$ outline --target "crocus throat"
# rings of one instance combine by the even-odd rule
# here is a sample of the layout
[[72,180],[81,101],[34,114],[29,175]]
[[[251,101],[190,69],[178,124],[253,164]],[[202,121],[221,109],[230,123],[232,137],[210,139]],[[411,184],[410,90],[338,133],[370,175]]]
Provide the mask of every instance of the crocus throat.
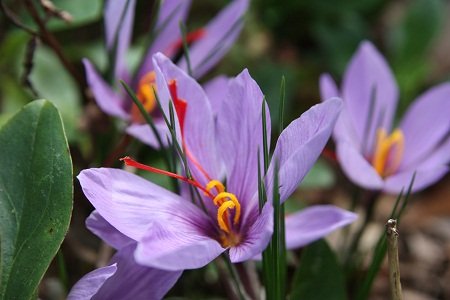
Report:
[[395,129],[389,136],[385,129],[381,128],[377,130],[377,138],[375,146],[375,150],[372,159],[372,164],[375,169],[381,177],[386,177],[395,173],[400,165],[401,161],[403,157],[404,147],[404,137],[403,132],[399,129]]
[[[154,71],[151,71],[143,76],[140,80],[138,85],[137,92],[137,98],[142,104],[145,110],[150,113],[154,110],[156,105],[156,101],[154,91],[156,91],[156,75]],[[138,107],[134,103],[131,109],[131,113],[132,121],[136,123],[145,123],[145,120],[142,115]]]
[[178,174],[173,173],[139,163],[128,156],[120,159],[122,161],[128,166],[132,166],[144,170],[178,179],[183,181],[203,191],[204,195],[211,199],[213,203],[217,206],[217,224],[221,231],[219,239],[221,244],[224,248],[234,246],[240,243],[241,237],[238,232],[237,227],[239,224],[241,213],[241,206],[236,196],[232,193],[227,192],[225,187],[219,180],[212,180],[205,186],[204,186],[194,179],[191,179]]

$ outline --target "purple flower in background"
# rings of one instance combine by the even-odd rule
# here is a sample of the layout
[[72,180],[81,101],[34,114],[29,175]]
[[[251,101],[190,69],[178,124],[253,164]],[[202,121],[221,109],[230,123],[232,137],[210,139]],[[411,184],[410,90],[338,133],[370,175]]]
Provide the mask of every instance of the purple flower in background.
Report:
[[[261,113],[263,94],[256,83],[246,70],[230,81],[224,97],[220,100],[210,101],[198,83],[160,53],[153,57],[158,91],[164,113],[168,112],[169,100],[174,100],[177,141],[183,147],[192,175],[192,179],[140,164],[129,158],[123,158],[128,165],[181,179],[184,183],[179,196],[136,175],[119,169],[102,168],[83,170],[78,177],[85,195],[94,206],[99,217],[90,219],[89,226],[104,240],[115,243],[117,237],[125,237],[135,246],[134,258],[139,265],[170,271],[177,271],[202,267],[227,250],[232,262],[240,262],[253,258],[262,252],[269,242],[273,229],[273,205],[268,201],[260,211],[258,205],[258,149],[262,149],[262,126]],[[340,99],[331,99],[313,107],[291,123],[281,134],[274,151],[279,167],[280,198],[283,202],[296,188],[318,157],[329,137],[340,110],[341,103]],[[288,247],[299,247],[324,236],[330,232],[355,220],[354,214],[332,206],[317,206],[289,216],[286,223]],[[187,188],[188,184],[198,190],[200,198],[192,199]],[[272,182],[273,166],[270,165],[267,182]],[[270,119],[267,106],[267,131],[270,138]]]
[[324,99],[331,97],[341,97],[345,103],[334,131],[334,138],[337,145],[337,155],[339,162],[347,176],[355,183],[365,188],[397,193],[409,186],[414,173],[416,173],[413,191],[421,190],[437,181],[447,172],[450,159],[450,117],[450,84],[445,83],[432,88],[415,100],[398,124],[394,126],[394,118],[398,97],[398,89],[394,78],[385,60],[370,42],[363,42],[351,60],[344,75],[340,92],[329,75],[323,75],[320,80],[321,94]]
[[[179,26],[180,21],[185,22],[191,0],[162,0],[154,31],[155,38],[147,52],[135,76],[131,76],[125,64],[125,56],[130,43],[134,16],[135,0],[111,0],[106,3],[105,12],[105,23],[106,45],[112,58],[113,81],[111,86],[99,76],[92,64],[85,58],[84,62],[88,83],[100,108],[107,114],[118,117],[130,123],[127,132],[145,143],[149,143],[146,134],[148,129],[138,109],[124,91],[116,92],[113,87],[118,85],[118,79],[123,80],[135,90],[138,98],[149,113],[155,112],[156,104],[152,88],[156,86],[156,79],[152,63],[152,56],[157,52],[163,52],[166,56],[174,58],[182,48],[182,38]],[[194,77],[199,78],[211,69],[222,58],[232,45],[240,33],[243,23],[243,16],[248,6],[248,0],[234,0],[203,28],[187,34],[186,38],[190,45],[189,50],[191,68]],[[182,69],[187,70],[187,63],[184,55],[177,63]],[[162,120],[158,120],[157,127],[163,126]],[[156,147],[158,144],[149,144]]]

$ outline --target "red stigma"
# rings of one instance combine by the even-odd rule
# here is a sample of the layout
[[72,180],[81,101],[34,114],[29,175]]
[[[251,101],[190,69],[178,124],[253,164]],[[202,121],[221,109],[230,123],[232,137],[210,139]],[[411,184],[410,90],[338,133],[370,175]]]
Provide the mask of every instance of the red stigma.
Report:
[[187,107],[187,102],[183,99],[178,98],[177,87],[177,82],[174,78],[172,81],[171,79],[168,85],[172,100],[173,100],[175,108],[179,122],[181,131],[181,135],[183,135],[184,129],[184,123]]
[[181,180],[193,186],[198,188],[207,194],[208,196],[213,197],[213,195],[207,190],[201,184],[195,180],[187,178],[178,174],[152,167],[138,162],[128,156],[124,156],[126,157],[120,158],[120,161],[123,161],[127,166],[131,166],[136,168],[154,173],[163,175]]
[[[199,40],[205,36],[206,32],[205,28],[200,28],[198,29],[188,33],[186,36],[186,42],[188,45],[194,42]],[[184,39],[180,38],[172,44],[169,48],[170,51],[168,51],[169,53],[173,51],[174,52],[182,48],[183,44],[183,40]]]

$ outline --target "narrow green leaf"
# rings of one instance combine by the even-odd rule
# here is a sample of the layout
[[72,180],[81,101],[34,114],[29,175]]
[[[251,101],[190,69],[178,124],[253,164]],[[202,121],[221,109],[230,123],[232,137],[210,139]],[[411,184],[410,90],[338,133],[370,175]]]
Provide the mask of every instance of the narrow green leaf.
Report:
[[284,128],[284,117],[285,97],[286,91],[285,82],[285,78],[283,74],[281,81],[280,92],[279,115],[279,125],[278,130],[279,128],[279,133],[280,135]]
[[324,240],[320,240],[304,248],[302,255],[299,268],[297,269],[294,277],[290,299],[296,299],[335,300],[347,299],[343,272],[337,261],[335,254]]
[[264,96],[262,103],[262,123],[263,143],[263,151],[264,171],[264,175],[266,175],[268,169],[269,163],[269,152],[268,145],[267,128],[266,109],[266,103],[267,103],[265,98]]
[[180,30],[182,34],[182,39],[184,54],[186,61],[189,75],[192,76],[192,69],[190,59],[189,50],[186,35],[187,37],[187,29],[184,23],[182,22],[179,23]]
[[0,299],[30,299],[35,295],[37,287],[48,266],[58,250],[69,225],[72,206],[73,187],[72,182],[72,166],[67,142],[60,115],[55,107],[49,102],[45,100],[39,100],[28,104],[5,124],[0,130],[0,250]]

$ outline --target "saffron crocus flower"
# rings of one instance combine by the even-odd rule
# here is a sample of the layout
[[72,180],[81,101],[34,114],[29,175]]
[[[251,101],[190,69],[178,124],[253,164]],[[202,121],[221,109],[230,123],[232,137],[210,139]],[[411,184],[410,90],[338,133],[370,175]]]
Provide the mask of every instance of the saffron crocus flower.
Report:
[[432,88],[415,100],[398,124],[393,124],[398,98],[398,89],[394,78],[385,60],[370,42],[363,42],[351,60],[344,75],[340,92],[329,75],[323,75],[320,82],[322,97],[342,96],[344,106],[333,135],[337,145],[337,155],[339,162],[347,176],[355,183],[365,188],[397,193],[409,186],[414,173],[416,174],[412,191],[418,191],[436,182],[447,172],[450,159],[450,120],[448,116],[450,109],[450,84],[445,83]]
[[[113,87],[118,85],[118,79],[123,80],[135,90],[138,98],[149,113],[153,113],[157,105],[153,92],[153,87],[156,87],[154,71],[151,58],[157,52],[164,52],[166,56],[174,58],[182,49],[182,38],[179,26],[181,22],[185,21],[191,1],[187,0],[168,0],[162,1],[155,28],[153,32],[156,37],[145,56],[135,76],[131,76],[125,64],[125,56],[130,42],[135,8],[135,0],[111,0],[106,3],[105,19],[106,45],[112,56],[113,70],[111,86],[101,78],[91,63],[85,58],[84,62],[88,83],[100,108],[106,113],[124,120],[130,124],[126,131],[131,135],[148,144],[155,147],[160,146],[147,138],[149,130],[137,107],[124,91],[116,92]],[[191,69],[194,77],[199,78],[212,68],[228,50],[233,44],[242,28],[244,14],[248,6],[248,0],[234,0],[215,17],[206,27],[187,34],[186,39],[190,44],[189,53]],[[187,71],[188,65],[183,56],[178,62],[179,66]],[[156,120],[157,127],[163,127],[164,123],[160,120]],[[153,115],[158,119],[158,113]]]
[[[258,150],[262,148],[262,114],[263,94],[246,69],[236,78],[230,79],[225,96],[221,101],[210,102],[199,84],[160,53],[153,57],[158,91],[164,113],[168,113],[171,98],[176,111],[175,119],[176,139],[183,149],[192,175],[190,179],[183,176],[143,165],[129,158],[123,158],[127,165],[177,178],[198,191],[199,197],[191,198],[188,193],[175,194],[138,176],[119,169],[101,168],[84,170],[78,175],[84,193],[103,220],[118,232],[137,244],[134,257],[138,264],[169,271],[200,268],[227,250],[232,262],[241,262],[254,257],[262,252],[269,242],[273,229],[273,208],[269,200],[260,211],[258,204]],[[281,201],[285,201],[315,162],[330,135],[341,106],[341,101],[335,98],[315,106],[289,125],[282,133],[277,143],[274,154],[279,166],[279,188]],[[293,247],[302,245],[322,237],[337,228],[355,220],[354,214],[332,206],[324,206],[309,209],[289,217],[287,233],[288,245]],[[97,234],[106,240],[112,233],[107,230],[98,230]],[[266,106],[267,115],[267,131],[270,138],[270,120]],[[270,178],[273,169],[270,165],[267,182],[274,181]],[[221,106],[213,111],[211,103]],[[106,227],[97,223],[98,228]]]

